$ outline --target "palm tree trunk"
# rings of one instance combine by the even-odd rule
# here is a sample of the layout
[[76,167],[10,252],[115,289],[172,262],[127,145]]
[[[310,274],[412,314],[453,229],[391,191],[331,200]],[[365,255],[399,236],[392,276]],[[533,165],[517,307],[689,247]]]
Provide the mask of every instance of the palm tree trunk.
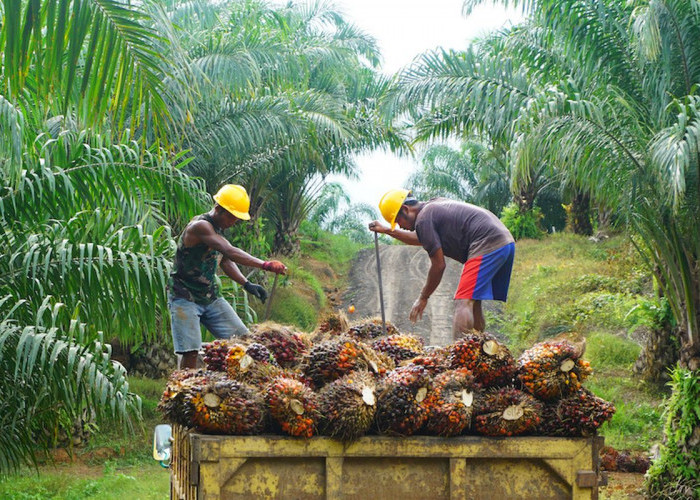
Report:
[[572,206],[570,214],[570,225],[574,234],[589,236],[593,234],[593,228],[591,222],[591,211],[590,196],[586,193],[576,190],[572,202]]

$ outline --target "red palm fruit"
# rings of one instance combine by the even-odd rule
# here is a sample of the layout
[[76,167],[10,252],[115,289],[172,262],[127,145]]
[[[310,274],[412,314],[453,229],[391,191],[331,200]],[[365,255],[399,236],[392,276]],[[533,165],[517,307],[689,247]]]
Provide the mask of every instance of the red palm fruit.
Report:
[[197,387],[188,396],[192,411],[192,421],[196,429],[200,432],[221,434],[248,435],[259,433],[263,427],[265,415],[265,406],[261,394],[250,386],[242,382],[228,379],[218,379]]
[[313,382],[316,387],[320,387],[353,371],[362,369],[381,374],[389,369],[393,364],[387,357],[375,352],[367,346],[351,338],[345,337],[340,337],[320,343],[312,347],[304,363],[304,372]]
[[166,384],[166,387],[158,405],[158,409],[168,421],[188,427],[193,425],[191,419],[192,411],[187,397],[196,387],[201,386],[212,380],[219,380],[223,378],[223,374],[201,370],[186,369],[175,371],[171,374]]
[[227,340],[216,340],[214,341],[203,345],[204,354],[203,356],[203,360],[208,370],[213,371],[226,371],[227,367],[226,360],[230,347],[233,344]]
[[384,333],[381,318],[375,318],[366,318],[353,323],[347,331],[346,334],[355,339],[364,341],[377,338],[386,335],[392,335],[400,333],[393,324],[387,321],[385,322],[386,326],[386,334]]
[[309,438],[315,434],[320,417],[318,396],[306,385],[295,379],[283,377],[277,377],[268,384],[265,393],[265,398],[270,416],[274,426],[290,436]]
[[450,370],[450,366],[448,358],[448,352],[446,348],[437,348],[425,354],[402,362],[401,365],[404,366],[411,364],[423,366],[431,376],[434,376],[444,372]]
[[478,432],[489,436],[514,436],[534,431],[540,423],[543,407],[543,403],[539,401],[529,394],[512,387],[503,387],[501,388],[494,388],[486,392],[475,409],[474,429]]
[[322,423],[322,434],[345,441],[354,440],[366,433],[373,423],[376,411],[376,381],[373,375],[366,371],[362,370],[353,372],[326,385],[319,394]]
[[394,334],[378,339],[372,343],[372,348],[380,352],[387,354],[396,363],[416,357],[425,354],[424,344],[423,340],[414,336],[403,334]]
[[467,429],[471,428],[472,417],[474,408],[480,396],[480,387],[469,370],[462,368],[455,370],[447,371],[435,377],[432,387],[425,400],[425,405],[428,410],[428,416],[424,428],[427,433],[442,436],[457,436]]
[[516,371],[515,360],[506,346],[490,334],[481,334],[469,333],[447,348],[449,364],[452,369],[465,368],[471,371],[475,378],[483,387],[500,386],[511,384]]
[[524,352],[518,360],[518,371],[517,376],[523,388],[540,399],[547,401],[564,398],[576,393],[581,387],[581,382],[590,375],[592,371],[588,362],[580,358],[582,350],[566,340],[554,340],[539,343]]
[[377,404],[376,426],[378,431],[383,434],[397,436],[409,436],[417,432],[424,424],[428,414],[424,401],[430,388],[430,376],[422,366],[416,365],[409,365],[392,370],[381,382],[378,393]]
[[581,389],[577,393],[566,398],[548,403],[544,406],[543,417],[538,429],[539,433],[552,436],[578,437],[595,435],[599,427],[606,421],[610,420],[615,412],[615,408],[613,404],[595,396],[589,390]]
[[273,355],[280,366],[287,368],[297,365],[308,351],[308,344],[303,336],[288,327],[272,323],[264,323],[253,327],[252,341],[264,345]]

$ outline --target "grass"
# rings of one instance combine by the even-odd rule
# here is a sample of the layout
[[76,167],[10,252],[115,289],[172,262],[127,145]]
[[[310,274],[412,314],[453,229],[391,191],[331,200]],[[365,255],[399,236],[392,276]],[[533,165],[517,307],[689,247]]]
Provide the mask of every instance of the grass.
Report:
[[[328,296],[339,295],[346,284],[349,269],[355,256],[362,245],[354,242],[343,235],[338,235],[321,231],[316,231],[305,235],[301,243],[301,255],[282,259],[289,268],[288,276],[283,277],[279,280],[270,312],[270,320],[283,324],[293,325],[304,331],[311,331],[316,327],[319,316],[333,308],[333,304],[328,301]],[[266,306],[254,301],[253,305],[259,318],[263,319]]]
[[[600,429],[608,444],[621,449],[646,450],[662,437],[661,407],[665,394],[658,389],[641,383],[633,371],[633,366],[642,348],[637,341],[639,325],[649,325],[656,313],[648,304],[653,301],[653,286],[637,255],[625,238],[619,237],[597,243],[567,233],[560,233],[539,241],[527,240],[518,242],[509,299],[502,317],[487,316],[487,323],[506,335],[516,355],[540,341],[563,334],[586,339],[586,352],[584,357],[590,361],[595,373],[585,385],[597,395],[614,403],[617,409],[613,419]],[[639,317],[648,310],[650,317]]]
[[169,472],[152,459],[152,435],[155,425],[162,423],[156,408],[166,380],[155,380],[136,377],[129,377],[130,389],[142,398],[143,423],[136,423],[132,429],[126,429],[121,425],[108,422],[102,423],[97,431],[91,438],[88,447],[73,450],[73,457],[60,453],[40,460],[39,468],[24,468],[19,473],[6,477],[0,477],[0,498],[10,500],[50,499],[73,500],[83,499],[152,500],[169,498]]

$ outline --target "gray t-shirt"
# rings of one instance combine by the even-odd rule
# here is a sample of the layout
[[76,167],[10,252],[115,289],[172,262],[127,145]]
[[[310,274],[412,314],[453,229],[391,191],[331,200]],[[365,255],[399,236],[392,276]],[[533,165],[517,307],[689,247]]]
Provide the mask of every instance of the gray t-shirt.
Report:
[[426,202],[416,217],[415,230],[421,244],[431,257],[441,247],[444,255],[462,263],[466,262],[470,258],[481,256],[496,250],[514,241],[512,235],[500,220],[491,212],[475,205],[443,198],[436,198]]

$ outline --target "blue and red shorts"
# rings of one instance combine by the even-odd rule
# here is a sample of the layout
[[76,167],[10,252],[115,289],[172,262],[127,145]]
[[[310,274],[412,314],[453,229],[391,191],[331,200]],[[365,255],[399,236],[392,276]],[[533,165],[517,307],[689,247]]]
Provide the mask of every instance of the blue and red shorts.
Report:
[[453,299],[490,300],[497,300],[505,302],[507,297],[514,257],[515,249],[514,243],[510,243],[490,253],[467,260],[464,265],[458,288]]

